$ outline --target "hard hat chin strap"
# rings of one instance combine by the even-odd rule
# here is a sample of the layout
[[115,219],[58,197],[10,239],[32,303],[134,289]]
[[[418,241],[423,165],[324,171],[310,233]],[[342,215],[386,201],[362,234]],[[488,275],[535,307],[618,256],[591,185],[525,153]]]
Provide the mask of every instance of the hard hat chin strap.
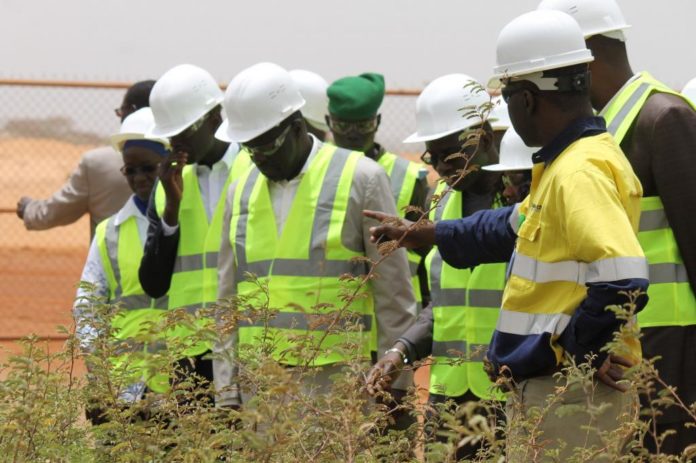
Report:
[[590,84],[590,75],[589,71],[574,74],[559,76],[545,76],[545,71],[535,73],[511,78],[510,81],[527,81],[535,84],[539,90],[546,91],[573,92],[581,92],[587,90]]

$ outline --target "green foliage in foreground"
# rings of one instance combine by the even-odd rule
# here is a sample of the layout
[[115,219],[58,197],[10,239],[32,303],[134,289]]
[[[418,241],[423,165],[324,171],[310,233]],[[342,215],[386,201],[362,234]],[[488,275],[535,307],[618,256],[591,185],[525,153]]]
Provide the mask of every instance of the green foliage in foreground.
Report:
[[[458,445],[477,443],[482,447],[474,461],[503,461],[506,450],[502,424],[490,419],[499,403],[430,406],[418,404],[413,396],[405,406],[419,421],[409,430],[387,431],[391,412],[366,397],[360,385],[370,364],[358,355],[358,345],[337,346],[353,360],[346,362],[329,391],[313,391],[310,379],[316,370],[311,366],[312,356],[322,351],[315,338],[297,337],[297,350],[286,354],[307,356],[307,365],[286,369],[271,356],[275,340],[269,334],[256,346],[240,346],[239,385],[246,396],[254,397],[240,407],[215,408],[209,401],[214,387],[189,380],[179,381],[168,393],[147,395],[144,400],[129,405],[119,399],[119,392],[133,380],[128,363],[115,368],[110,359],[125,348],[110,332],[110,321],[119,308],[90,300],[92,323],[101,333],[92,353],[82,354],[72,334],[61,352],[48,354],[46,344],[33,336],[22,341],[23,351],[0,366],[0,460],[16,462],[214,462],[218,461],[251,462],[355,462],[454,461]],[[648,455],[641,444],[645,435],[651,432],[651,426],[637,419],[637,414],[616,434],[603,435],[606,447],[577,449],[570,461],[595,461],[600,454],[610,461],[686,461],[687,456]],[[217,327],[197,328],[196,336],[212,342],[225,340],[241,319],[268,320],[276,313],[267,307],[255,307],[250,300],[232,300],[206,314],[218,320]],[[655,417],[659,406],[676,403],[695,417],[694,408],[682,403],[672,389],[653,394],[659,380],[651,361],[644,361],[630,371],[632,393],[649,393],[655,398],[643,414]],[[525,453],[525,461],[554,461],[554,451],[535,430],[546,410],[540,410],[514,425],[526,431],[526,438],[508,441],[508,448]],[[567,368],[556,394],[549,397],[549,405],[561,399],[564,390],[575,387],[593,388],[593,372],[586,364]],[[172,345],[146,357],[153,371],[176,375],[174,364],[182,346]],[[361,330],[346,309],[322,306],[322,322],[341,319],[332,332]],[[174,312],[162,325],[148,328],[151,335],[166,330],[169,324],[187,324],[194,328],[195,315]],[[84,408],[97,406],[105,411],[108,422],[93,427],[84,419]],[[630,323],[617,334],[613,349],[620,350],[623,341],[640,335]],[[88,377],[77,377],[73,370],[80,356],[90,367]],[[632,304],[613,309],[630,319]],[[628,438],[627,452],[621,452],[616,439]],[[557,412],[570,415],[578,411],[571,408]],[[133,363],[143,359],[132,355]],[[440,422],[439,432],[431,430]]]

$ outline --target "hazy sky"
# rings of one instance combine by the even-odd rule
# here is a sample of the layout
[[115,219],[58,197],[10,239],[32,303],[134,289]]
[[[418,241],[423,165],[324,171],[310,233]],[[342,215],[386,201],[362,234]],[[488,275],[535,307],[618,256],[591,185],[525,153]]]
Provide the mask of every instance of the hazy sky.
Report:
[[[319,72],[328,80],[369,70],[385,73],[389,88],[420,88],[437,76],[452,72],[464,72],[482,80],[487,79],[494,63],[495,39],[502,26],[517,15],[536,7],[538,0],[467,1],[463,0],[352,0],[343,2],[314,0],[199,1],[165,0],[0,0],[1,77],[83,79],[126,81],[158,76],[177,63],[189,62],[208,69],[220,82],[227,82],[238,71],[258,61],[272,61],[288,68],[304,68]],[[633,26],[628,32],[630,54],[634,70],[648,69],[661,80],[679,88],[696,73],[696,0],[667,0],[660,2],[641,0],[620,0],[626,19]]]

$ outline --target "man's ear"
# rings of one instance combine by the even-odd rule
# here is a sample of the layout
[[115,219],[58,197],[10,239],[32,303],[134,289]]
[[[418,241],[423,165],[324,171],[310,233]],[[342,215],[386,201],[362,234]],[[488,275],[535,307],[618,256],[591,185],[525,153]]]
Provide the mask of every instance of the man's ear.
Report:
[[377,114],[376,117],[376,129],[378,129],[381,124],[381,114]]
[[536,98],[534,93],[528,90],[524,90],[522,93],[524,98],[525,109],[528,115],[533,115],[536,109],[537,103]]

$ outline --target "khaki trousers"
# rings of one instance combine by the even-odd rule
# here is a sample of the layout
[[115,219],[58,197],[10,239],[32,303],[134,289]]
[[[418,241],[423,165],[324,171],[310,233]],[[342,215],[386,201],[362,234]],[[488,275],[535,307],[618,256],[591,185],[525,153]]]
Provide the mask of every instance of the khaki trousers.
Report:
[[557,375],[533,378],[519,382],[515,391],[509,394],[506,406],[507,423],[506,450],[508,463],[526,462],[567,461],[572,456],[584,455],[583,461],[612,461],[624,452],[624,448],[631,435],[631,429],[623,424],[637,417],[637,399],[630,393],[622,393],[600,383],[583,386],[579,384],[567,385],[567,378]]

